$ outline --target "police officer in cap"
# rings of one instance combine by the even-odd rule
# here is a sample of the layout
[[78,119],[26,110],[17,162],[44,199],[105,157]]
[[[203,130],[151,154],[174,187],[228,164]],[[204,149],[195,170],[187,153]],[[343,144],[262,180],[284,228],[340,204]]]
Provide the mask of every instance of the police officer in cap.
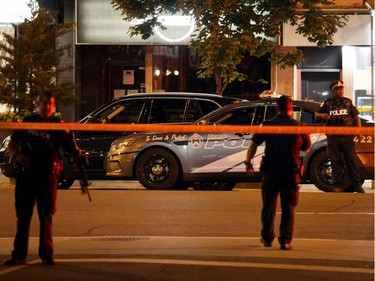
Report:
[[[341,192],[348,191],[361,193],[365,192],[363,188],[358,166],[355,160],[356,156],[355,147],[352,135],[327,135],[327,141],[328,155],[331,161],[333,177],[335,183],[334,192]],[[333,93],[333,97],[326,99],[321,105],[316,117],[321,117],[326,120],[326,126],[361,126],[361,122],[359,116],[359,112],[353,103],[351,99],[344,97],[344,85],[342,80],[336,80],[329,86]],[[351,182],[348,184],[345,183],[345,173],[349,176]],[[346,173],[344,167],[344,165],[346,167]]]

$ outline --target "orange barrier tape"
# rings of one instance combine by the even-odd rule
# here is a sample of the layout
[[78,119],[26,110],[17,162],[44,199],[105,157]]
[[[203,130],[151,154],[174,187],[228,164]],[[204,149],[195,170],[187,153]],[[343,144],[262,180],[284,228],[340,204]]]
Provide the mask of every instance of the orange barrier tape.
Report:
[[217,126],[213,125],[189,125],[145,124],[96,124],[60,123],[34,123],[4,122],[0,122],[0,130],[7,129],[13,130],[18,129],[43,130],[60,130],[83,131],[117,131],[138,132],[142,131],[151,132],[169,132],[214,133],[256,133],[279,134],[305,134],[320,133],[342,135],[374,135],[374,127],[337,127],[315,126],[257,126],[221,125]]

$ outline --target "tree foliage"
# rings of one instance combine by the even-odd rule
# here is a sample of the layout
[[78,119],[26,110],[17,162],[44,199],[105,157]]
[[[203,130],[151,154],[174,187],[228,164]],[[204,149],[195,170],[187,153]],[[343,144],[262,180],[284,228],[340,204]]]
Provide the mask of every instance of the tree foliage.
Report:
[[328,0],[211,0],[111,0],[115,9],[120,10],[125,21],[131,21],[135,19],[144,19],[143,23],[130,27],[130,35],[141,35],[144,40],[154,34],[154,26],[165,28],[158,18],[159,15],[182,13],[186,15],[194,15],[196,29],[192,37],[191,45],[198,54],[204,58],[198,76],[202,78],[209,77],[215,77],[217,88],[217,93],[222,94],[227,84],[237,79],[242,80],[247,78],[235,69],[246,52],[255,57],[260,57],[268,53],[272,59],[283,67],[287,67],[298,64],[302,61],[302,54],[297,50],[286,52],[278,52],[278,44],[276,38],[281,35],[281,28],[283,24],[288,22],[297,28],[297,32],[316,44],[320,47],[324,47],[333,43],[333,36],[339,28],[345,25],[345,17],[334,15],[323,14],[322,7],[333,5],[333,1]]
[[65,104],[72,102],[74,100],[70,93],[74,86],[70,83],[56,84],[58,74],[67,70],[69,67],[60,67],[60,61],[62,57],[66,52],[70,52],[71,44],[58,44],[57,40],[67,33],[71,31],[71,25],[67,24],[56,24],[57,12],[53,12],[43,9],[35,9],[35,2],[30,1],[29,4],[32,14],[31,19],[26,19],[18,25],[12,24],[16,35],[3,33],[2,35],[5,40],[0,45],[0,62],[3,61],[0,65],[0,103],[8,105],[18,112],[28,111],[31,112],[35,109],[35,104],[39,95],[46,90],[53,90],[56,94],[56,99]]

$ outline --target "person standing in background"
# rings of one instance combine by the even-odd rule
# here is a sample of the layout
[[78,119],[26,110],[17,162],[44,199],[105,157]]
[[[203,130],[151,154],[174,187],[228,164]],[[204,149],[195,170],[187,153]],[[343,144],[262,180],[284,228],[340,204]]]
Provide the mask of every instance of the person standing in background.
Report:
[[[311,145],[310,137],[308,135],[288,134],[254,134],[250,143],[245,162],[246,170],[249,174],[254,172],[251,161],[255,154],[258,146],[265,142],[265,155],[262,160],[260,170],[262,174],[262,196],[263,206],[261,214],[262,227],[261,234],[261,243],[266,247],[272,247],[272,243],[275,237],[274,228],[278,196],[280,194],[282,213],[280,227],[280,235],[278,239],[281,250],[292,250],[291,244],[294,232],[295,218],[295,209],[298,203],[299,196],[300,170],[301,166],[300,151],[302,150],[307,151]],[[265,121],[262,125],[285,126],[300,126],[300,122],[292,118],[293,108],[291,97],[281,96],[277,101],[277,115],[273,119]]]
[[[328,155],[331,161],[333,178],[335,186],[333,190],[335,192],[343,192],[348,191],[352,192],[365,193],[363,188],[358,166],[355,160],[356,158],[355,145],[353,139],[354,135],[327,135],[327,143]],[[326,120],[326,126],[356,126],[361,127],[361,121],[359,117],[359,112],[350,98],[344,97],[344,85],[342,80],[336,80],[329,86],[333,93],[333,97],[325,100],[321,105],[319,111],[316,116]],[[345,174],[349,176],[350,182],[348,185],[345,181]]]
[[[28,251],[28,245],[30,224],[35,203],[36,203],[40,224],[39,251],[39,255],[44,265],[53,265],[52,217],[56,210],[56,201],[58,177],[62,169],[60,154],[61,147],[70,152],[79,155],[80,151],[75,142],[72,134],[65,131],[31,130],[16,130],[12,135],[8,147],[8,151],[17,166],[17,174],[15,192],[15,205],[17,220],[17,230],[14,242],[14,247],[10,258],[5,261],[4,265],[9,266],[13,266],[25,264]],[[60,123],[63,121],[59,118],[53,117],[53,113],[55,108],[55,97],[52,92],[46,91],[39,98],[38,108],[40,112],[28,116],[24,118],[23,122],[39,122]]]

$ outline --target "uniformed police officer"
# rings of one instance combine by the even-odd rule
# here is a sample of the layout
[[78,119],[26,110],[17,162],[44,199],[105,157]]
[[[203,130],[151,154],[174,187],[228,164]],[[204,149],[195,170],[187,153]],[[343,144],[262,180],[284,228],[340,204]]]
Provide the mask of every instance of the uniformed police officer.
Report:
[[[334,192],[342,192],[347,191],[363,193],[365,192],[363,188],[358,166],[355,160],[356,157],[355,146],[352,135],[327,135],[327,143],[328,155],[331,161],[333,178],[335,183]],[[359,112],[353,103],[351,99],[344,97],[344,85],[342,80],[336,80],[329,86],[333,93],[333,97],[325,100],[321,105],[319,111],[316,115],[326,119],[326,126],[361,126],[361,122],[359,116]],[[349,183],[345,183],[345,171],[344,167],[346,167],[346,172],[350,179]]]
[[[265,247],[271,247],[275,236],[274,231],[274,222],[276,211],[278,196],[280,193],[282,213],[280,227],[280,235],[278,239],[282,250],[288,250],[292,249],[291,243],[294,231],[294,227],[295,207],[297,206],[299,195],[300,171],[300,150],[308,150],[311,145],[310,137],[306,134],[302,135],[294,134],[273,135],[269,134],[254,134],[247,152],[247,156],[245,162],[247,172],[250,173],[254,172],[251,161],[255,154],[258,146],[264,142],[266,143],[265,152],[261,165],[262,181],[262,194],[263,206],[261,214],[262,222],[261,241]],[[263,125],[286,126],[298,126],[302,124],[291,117],[293,112],[292,99],[286,96],[281,96],[277,101],[277,109],[278,113],[276,117],[268,121],[263,122]]]
[[[75,143],[72,135],[64,131],[30,130],[16,130],[12,135],[8,147],[8,151],[18,166],[18,173],[16,181],[15,194],[15,204],[17,220],[17,230],[14,242],[14,247],[10,258],[4,262],[4,265],[11,266],[25,264],[28,249],[29,231],[32,214],[36,202],[40,224],[39,255],[44,265],[53,265],[52,218],[55,210],[58,176],[61,171],[59,156],[59,150],[61,146],[65,149],[70,152],[79,154],[79,150]],[[39,112],[28,116],[24,118],[23,122],[52,122],[61,123],[62,120],[53,116],[53,112],[55,107],[55,98],[52,92],[45,92],[40,98],[38,106]]]

